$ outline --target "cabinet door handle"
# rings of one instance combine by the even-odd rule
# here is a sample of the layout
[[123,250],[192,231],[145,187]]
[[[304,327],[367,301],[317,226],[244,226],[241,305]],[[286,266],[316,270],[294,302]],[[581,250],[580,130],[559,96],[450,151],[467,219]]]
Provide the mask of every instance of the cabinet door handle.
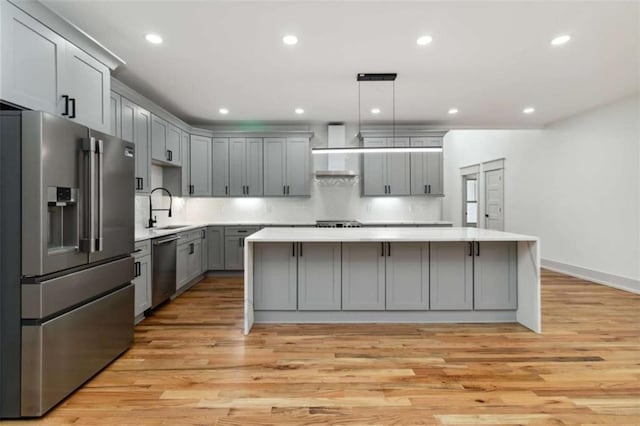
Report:
[[431,186],[429,183],[428,188],[428,193],[431,194]]
[[476,241],[476,256],[480,256],[480,243]]
[[194,254],[194,243],[190,243],[190,250],[189,254]]
[[290,195],[290,187],[291,186],[287,185],[287,195]]
[[391,257],[391,246],[389,241],[387,244],[387,256],[390,257]]
[[74,98],[69,98],[69,100],[71,103],[72,111],[70,116],[69,114],[69,118],[76,118],[76,99]]
[[298,243],[299,245],[299,256],[302,257],[303,255],[303,243]]
[[225,195],[228,195],[228,185],[225,185]]
[[381,257],[384,257],[385,255],[384,242],[379,243],[381,244]]
[[472,257],[473,255],[473,242],[469,242],[468,245],[469,243],[469,252],[468,256]]
[[62,95],[62,97],[64,100],[64,110],[61,115],[64,116],[68,116],[69,114],[69,96],[67,95]]
[[140,179],[140,188],[138,189],[142,190],[144,185],[144,178],[142,177],[138,178]]
[[391,192],[391,185],[388,185],[388,194],[391,194],[392,190]]
[[426,195],[427,191],[427,185],[424,185],[424,192]]
[[134,278],[136,278],[140,276],[141,274],[141,263],[139,262],[135,262],[134,265]]
[[292,257],[295,257],[296,253],[295,247],[296,245],[296,243],[292,243]]
[[286,185],[283,185],[283,195],[286,195]]

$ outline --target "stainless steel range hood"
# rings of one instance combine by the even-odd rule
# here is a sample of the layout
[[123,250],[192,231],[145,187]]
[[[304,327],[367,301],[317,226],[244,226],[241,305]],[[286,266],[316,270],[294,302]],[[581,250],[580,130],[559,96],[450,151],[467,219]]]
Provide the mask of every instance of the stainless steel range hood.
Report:
[[[316,178],[354,178],[358,176],[358,171],[346,169],[346,156],[343,154],[327,154],[327,168],[325,169],[315,171]],[[328,141],[328,148],[346,148],[346,126],[343,124],[329,124],[328,127],[327,137]]]

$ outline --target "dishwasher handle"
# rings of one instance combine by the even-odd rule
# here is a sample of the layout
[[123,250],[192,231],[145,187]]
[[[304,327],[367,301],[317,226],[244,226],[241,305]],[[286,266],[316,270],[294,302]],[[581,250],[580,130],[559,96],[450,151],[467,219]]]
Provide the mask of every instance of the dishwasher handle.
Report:
[[175,236],[173,237],[168,238],[161,240],[154,240],[153,242],[154,246],[163,245],[163,244],[178,240],[181,237]]

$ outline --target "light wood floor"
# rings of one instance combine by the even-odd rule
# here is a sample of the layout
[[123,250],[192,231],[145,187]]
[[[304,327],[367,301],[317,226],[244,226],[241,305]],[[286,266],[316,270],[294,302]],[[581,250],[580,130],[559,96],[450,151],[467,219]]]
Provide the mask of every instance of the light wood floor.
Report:
[[240,279],[207,279],[136,327],[134,347],[43,419],[48,424],[209,424],[234,425],[291,424],[616,424],[640,424],[640,296],[545,271],[543,277],[543,335],[537,335],[517,324],[493,325],[257,325],[249,337],[242,336],[242,284]]

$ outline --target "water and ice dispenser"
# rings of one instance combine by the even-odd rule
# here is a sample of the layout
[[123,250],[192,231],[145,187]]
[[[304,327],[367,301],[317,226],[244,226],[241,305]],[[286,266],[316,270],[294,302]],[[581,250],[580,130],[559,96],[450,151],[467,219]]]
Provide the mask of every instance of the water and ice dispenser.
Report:
[[47,187],[48,214],[48,250],[49,254],[54,254],[60,252],[74,251],[78,249],[79,229],[78,189],[67,187]]

